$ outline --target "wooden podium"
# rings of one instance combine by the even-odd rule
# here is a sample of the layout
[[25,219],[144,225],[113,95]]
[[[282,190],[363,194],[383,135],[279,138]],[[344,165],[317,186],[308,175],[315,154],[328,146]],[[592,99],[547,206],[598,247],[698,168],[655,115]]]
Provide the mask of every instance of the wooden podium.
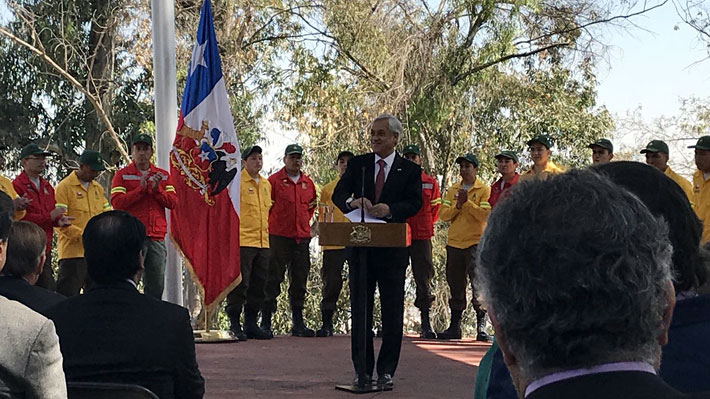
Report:
[[[355,343],[359,349],[360,356],[354,360],[355,370],[358,376],[358,384],[353,383],[336,385],[336,389],[358,394],[388,390],[393,389],[380,386],[367,379],[366,366],[367,326],[365,321],[367,316],[367,311],[365,298],[367,294],[367,248],[380,247],[408,247],[411,243],[411,233],[407,223],[337,223],[319,222],[319,244],[327,246],[342,246],[351,247],[351,251],[358,251],[359,264],[357,272],[358,284],[358,292],[350,292],[351,296],[357,295],[359,299],[358,309],[350,309],[353,313],[357,312],[357,319],[363,321],[357,326],[353,325],[353,329],[359,329],[360,341]],[[350,264],[351,272],[350,274],[354,276],[352,269],[354,265]]]

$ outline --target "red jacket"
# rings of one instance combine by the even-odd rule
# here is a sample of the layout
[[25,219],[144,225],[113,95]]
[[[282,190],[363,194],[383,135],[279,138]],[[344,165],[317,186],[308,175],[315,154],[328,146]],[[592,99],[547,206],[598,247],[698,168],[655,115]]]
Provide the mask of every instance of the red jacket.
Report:
[[423,240],[430,239],[433,235],[433,225],[438,219],[439,210],[441,206],[441,199],[440,190],[435,179],[421,171],[422,189],[422,206],[417,214],[406,220],[410,227],[413,240]]
[[23,170],[12,182],[15,190],[19,196],[25,196],[31,200],[26,210],[26,214],[22,220],[28,221],[36,224],[42,228],[45,232],[47,237],[46,252],[50,253],[55,222],[50,217],[50,213],[55,207],[55,195],[54,190],[48,181],[40,177],[40,187],[39,192],[27,175]]
[[150,182],[145,187],[141,187],[140,182],[142,174],[133,163],[126,167],[116,172],[112,181],[111,190],[111,203],[114,209],[127,211],[140,220],[146,228],[146,235],[153,240],[163,240],[167,231],[167,225],[165,213],[165,209],[173,209],[177,203],[177,196],[168,172],[151,164],[148,173],[148,178],[159,172],[164,176],[154,191]]
[[491,186],[491,192],[490,197],[488,201],[491,207],[494,207],[499,200],[506,197],[507,193],[511,186],[517,184],[520,175],[516,172],[514,176],[509,183],[503,183],[502,177]]
[[273,203],[269,215],[269,234],[298,239],[310,238],[310,220],[316,207],[317,201],[315,185],[309,177],[301,173],[299,179],[295,184],[287,175],[284,168],[271,175],[268,179],[272,186],[271,195]]

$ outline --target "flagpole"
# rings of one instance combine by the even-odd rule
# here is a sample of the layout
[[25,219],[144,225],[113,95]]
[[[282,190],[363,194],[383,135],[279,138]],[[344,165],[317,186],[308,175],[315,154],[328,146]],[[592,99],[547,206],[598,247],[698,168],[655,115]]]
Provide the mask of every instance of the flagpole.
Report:
[[[177,123],[176,61],[175,50],[175,33],[174,0],[151,0],[153,43],[153,67],[155,111],[155,126],[157,146],[157,162],[159,167],[166,170],[170,170],[169,155],[174,140]],[[167,253],[166,262],[164,300],[183,306],[182,263],[170,239],[165,240]]]

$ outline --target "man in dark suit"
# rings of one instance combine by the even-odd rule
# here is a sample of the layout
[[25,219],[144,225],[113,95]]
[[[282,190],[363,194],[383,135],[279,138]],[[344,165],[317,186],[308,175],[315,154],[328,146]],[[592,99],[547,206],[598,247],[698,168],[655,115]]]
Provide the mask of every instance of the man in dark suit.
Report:
[[[405,272],[408,264],[408,248],[364,248],[351,253],[349,279],[350,284],[353,332],[351,344],[353,361],[358,375],[367,374],[369,380],[374,368],[374,353],[372,331],[372,316],[375,286],[379,286],[382,315],[383,340],[377,362],[378,386],[390,389],[393,387],[393,378],[399,360],[402,337]],[[371,145],[373,152],[350,159],[345,173],[337,184],[332,197],[334,204],[345,213],[362,208],[372,216],[392,223],[405,223],[406,219],[416,214],[422,206],[421,181],[421,167],[397,155],[394,148],[402,131],[401,123],[393,116],[385,114],[376,118],[371,125]],[[367,293],[366,297],[367,315],[365,320],[361,320],[355,310],[360,306],[358,295],[360,270],[360,257],[364,252],[367,259]],[[360,354],[359,343],[362,323],[366,323],[366,359],[365,370],[358,370]],[[362,187],[364,170],[364,194]],[[356,385],[364,382],[355,380]]]
[[145,228],[139,220],[124,211],[109,211],[93,217],[87,224],[82,236],[88,273],[94,283],[85,294],[70,298],[49,310],[49,316],[54,320],[64,356],[64,368],[68,381],[94,381],[131,383],[141,385],[156,393],[161,399],[178,398],[203,398],[204,382],[197,365],[192,331],[187,309],[142,294],[136,289],[143,267],[143,262],[147,246]]
[[649,210],[637,197],[611,182],[608,178],[590,170],[575,170],[543,181],[535,180],[521,183],[492,212],[478,250],[478,266],[477,283],[496,331],[496,337],[519,397],[530,399],[551,399],[710,398],[710,394],[685,395],[673,389],[656,375],[660,363],[661,347],[668,342],[668,331],[676,298],[672,280],[671,257],[672,250],[665,221],[654,217]]
[[6,264],[0,275],[0,295],[12,300],[18,301],[33,310],[46,316],[46,310],[64,300],[64,296],[44,288],[34,285],[43,274],[43,269],[46,265],[45,260],[46,238],[45,231],[34,223],[23,221],[13,223],[10,232]]

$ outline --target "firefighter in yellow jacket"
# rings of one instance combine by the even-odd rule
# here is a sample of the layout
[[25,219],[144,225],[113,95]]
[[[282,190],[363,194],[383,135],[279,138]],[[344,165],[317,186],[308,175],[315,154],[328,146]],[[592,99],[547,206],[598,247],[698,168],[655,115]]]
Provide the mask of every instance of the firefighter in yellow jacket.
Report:
[[695,152],[695,161],[697,169],[693,176],[694,208],[698,217],[703,224],[703,230],[701,240],[701,245],[710,242],[710,136],[703,136],[698,139],[697,143],[689,148],[694,148]]
[[[268,272],[270,253],[268,230],[268,215],[272,204],[271,195],[271,185],[267,178],[259,174],[263,165],[262,148],[258,146],[251,146],[244,149],[242,156],[244,167],[241,172],[240,183],[240,263],[242,279],[241,283],[228,294],[225,310],[230,320],[230,329],[237,339],[241,341],[249,339],[270,339],[274,336],[261,329],[257,323],[258,312],[262,308],[264,300],[264,291]],[[244,326],[243,330],[240,319],[244,307]]]
[[99,152],[87,150],[79,157],[80,168],[61,180],[55,190],[56,207],[62,207],[66,209],[65,215],[72,220],[72,225],[56,228],[58,235],[58,247],[59,269],[57,284],[57,292],[67,297],[77,295],[84,286],[87,278],[87,270],[82,242],[82,233],[90,218],[111,208],[101,185],[94,180],[105,168],[103,160]]
[[519,180],[520,182],[531,179],[546,180],[549,176],[564,173],[564,170],[549,159],[551,155],[551,142],[549,137],[545,135],[539,135],[526,142],[527,143],[533,164],[531,168],[520,176]]
[[[337,301],[341,293],[343,282],[342,274],[347,255],[345,247],[339,246],[322,246],[322,263],[321,274],[323,285],[321,307],[322,325],[315,335],[319,337],[325,337],[332,336],[334,332],[333,317],[337,307]],[[346,172],[348,161],[355,156],[351,151],[341,151],[338,155],[336,161],[338,176],[322,188],[320,198],[321,210],[328,210],[327,216],[322,214],[323,220],[327,222],[336,222],[343,223],[349,221],[340,210],[332,201],[332,194],[340,178]],[[327,220],[332,213],[332,220]]]
[[475,253],[486,223],[491,207],[488,202],[490,195],[490,188],[477,177],[479,163],[476,156],[469,153],[456,159],[462,180],[448,189],[442,202],[440,217],[442,221],[450,223],[448,233],[446,275],[451,294],[449,304],[451,311],[451,322],[447,330],[437,333],[437,339],[461,339],[461,329],[460,324],[463,312],[466,307],[466,296],[467,276],[470,282],[473,292],[472,304],[476,312],[477,326],[477,341],[490,341],[491,337],[485,332],[485,319],[486,313],[477,299],[474,286],[475,266]]
[[30,201],[27,197],[23,195],[22,197],[19,196],[13,186],[12,181],[4,176],[0,175],[0,191],[4,192],[13,200],[14,210],[13,216],[13,220],[20,220],[24,217],[26,213],[26,209]]

